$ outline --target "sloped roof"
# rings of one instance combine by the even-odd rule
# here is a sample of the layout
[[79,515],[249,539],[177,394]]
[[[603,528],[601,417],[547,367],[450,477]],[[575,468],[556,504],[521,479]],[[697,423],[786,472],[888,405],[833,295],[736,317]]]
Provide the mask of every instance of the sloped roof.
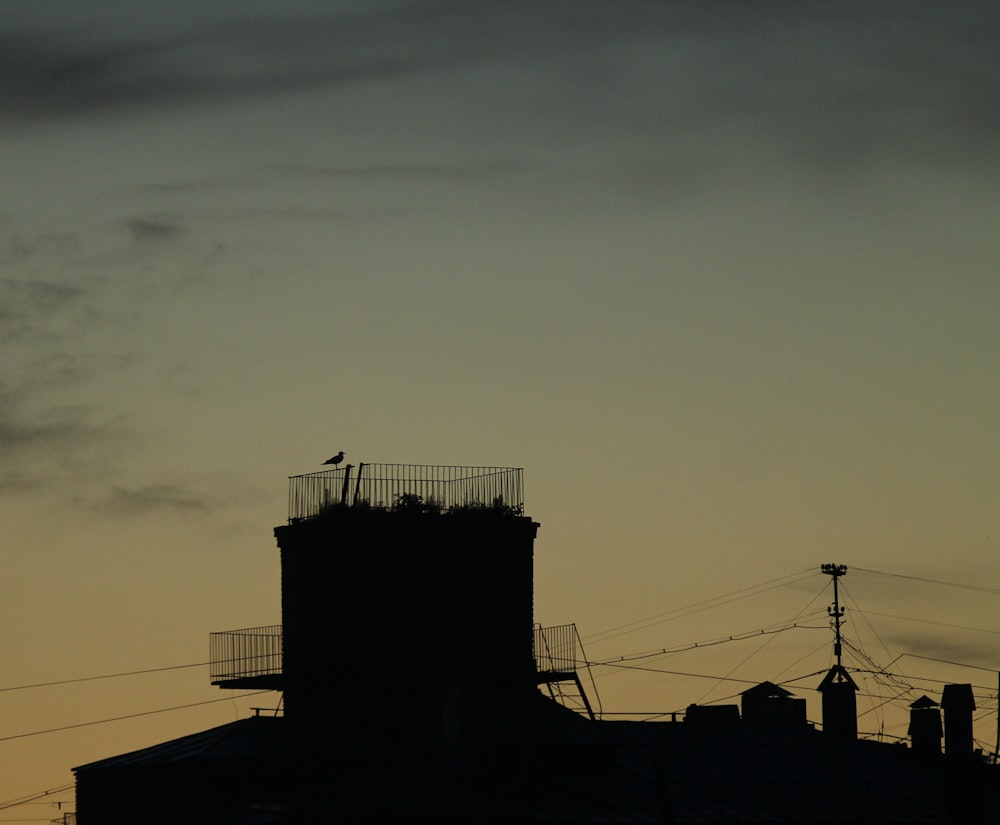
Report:
[[301,743],[292,741],[284,718],[259,716],[244,719],[141,749],[95,761],[73,768],[75,772],[110,768],[172,764],[196,760],[221,760],[254,759],[301,753]]
[[769,681],[765,681],[743,691],[740,695],[746,697],[785,697],[793,695],[790,691]]
[[[956,767],[943,758],[920,759],[904,746],[833,739],[807,726],[772,728],[739,724],[707,727],[678,722],[633,722],[591,721],[539,694],[532,710],[534,736],[516,773],[497,774],[460,791],[453,811],[475,816],[510,805],[514,791],[529,820],[548,825],[643,825],[668,821],[677,825],[733,825],[737,823],[770,823],[774,825],[924,825],[960,821],[1000,824],[1000,773],[997,768],[976,763]],[[294,725],[284,718],[254,717],[74,768],[79,777],[135,767],[162,768],[182,764],[197,771],[212,762],[267,772],[273,760],[284,760],[297,777],[299,768],[329,757],[331,743],[318,736],[314,726]],[[445,766],[419,758],[397,760],[391,755],[413,738],[400,720],[365,721],[356,719],[337,726],[335,750],[351,757],[336,769],[348,771],[337,805],[374,804],[370,796],[352,794],[351,782],[371,780],[367,772],[374,768],[386,792],[376,805],[399,813],[399,822],[433,802],[425,783]],[[310,810],[329,806],[328,787],[314,776],[298,782],[291,804]],[[964,806],[975,815],[956,817],[955,805]]]
[[822,692],[834,685],[848,685],[856,691],[858,687],[856,683],[847,670],[841,665],[834,664],[824,677],[817,689]]

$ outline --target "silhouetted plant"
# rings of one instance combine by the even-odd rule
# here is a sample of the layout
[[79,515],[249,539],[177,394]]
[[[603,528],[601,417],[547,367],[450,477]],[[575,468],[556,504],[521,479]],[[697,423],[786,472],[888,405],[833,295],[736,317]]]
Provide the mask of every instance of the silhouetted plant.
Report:
[[401,512],[429,514],[439,514],[442,510],[442,505],[433,498],[429,498],[425,501],[422,496],[412,493],[401,493],[395,496],[392,507],[392,511]]
[[511,505],[506,503],[502,496],[496,496],[491,503],[477,502],[470,502],[452,507],[451,512],[456,514],[465,513],[477,513],[499,515],[519,516],[523,514],[523,504]]
[[350,505],[337,501],[328,500],[320,504],[317,515],[325,515],[335,511],[347,509]]

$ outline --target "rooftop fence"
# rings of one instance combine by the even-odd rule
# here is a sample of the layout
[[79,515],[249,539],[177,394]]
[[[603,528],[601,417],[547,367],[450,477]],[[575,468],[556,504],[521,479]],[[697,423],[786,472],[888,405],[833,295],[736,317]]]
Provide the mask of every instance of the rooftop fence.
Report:
[[523,514],[523,484],[521,468],[360,463],[356,468],[350,465],[289,478],[289,496],[288,519],[290,523],[319,516],[335,507],[350,506],[429,512],[453,512],[459,510],[490,510],[510,514]]
[[537,673],[572,673],[577,670],[578,658],[577,654],[579,638],[575,624],[545,627],[536,624],[534,631],[534,645],[533,652]]
[[282,675],[282,625],[273,625],[210,633],[210,679],[213,684],[243,679]]

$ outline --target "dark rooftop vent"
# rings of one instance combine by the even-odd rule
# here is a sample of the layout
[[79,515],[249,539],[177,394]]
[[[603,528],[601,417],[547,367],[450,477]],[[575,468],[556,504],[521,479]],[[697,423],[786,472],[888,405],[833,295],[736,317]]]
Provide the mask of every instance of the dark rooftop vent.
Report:
[[767,727],[794,727],[806,725],[806,703],[804,699],[794,698],[788,690],[766,681],[741,693],[744,724]]
[[733,726],[739,724],[740,720],[739,708],[735,704],[717,705],[702,705],[692,704],[687,707],[684,720],[686,724],[702,727],[715,726]]
[[945,686],[942,695],[941,706],[944,710],[944,724],[945,754],[950,758],[966,759],[973,755],[973,737],[972,714],[976,707],[971,684],[950,684]]
[[844,667],[838,663],[829,670],[817,689],[822,695],[823,733],[839,739],[851,740],[857,738],[857,714],[856,699],[857,685]]
[[913,751],[918,754],[930,756],[939,756],[941,752],[942,726],[941,715],[938,703],[924,695],[910,705],[910,721],[908,731]]

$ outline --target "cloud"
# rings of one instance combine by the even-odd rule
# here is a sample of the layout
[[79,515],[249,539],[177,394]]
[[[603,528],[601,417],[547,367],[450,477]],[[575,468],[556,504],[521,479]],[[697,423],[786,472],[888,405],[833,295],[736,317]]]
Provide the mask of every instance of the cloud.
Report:
[[7,381],[0,388],[0,487],[12,493],[25,493],[58,486],[66,477],[88,472],[92,478],[97,465],[88,458],[95,449],[122,437],[124,431],[121,421],[102,420],[95,409],[82,405],[65,405],[57,403],[43,393],[13,392]]
[[968,633],[956,636],[956,631],[951,631],[948,635],[938,632],[929,632],[918,635],[914,633],[884,635],[883,640],[888,648],[895,651],[901,651],[915,657],[964,664],[974,665],[980,662],[990,662],[995,656],[996,640],[984,637],[980,639],[972,639]]
[[443,36],[428,37],[435,22],[442,22],[441,11],[429,5],[420,16],[404,12],[386,15],[377,10],[372,13],[257,14],[242,10],[230,21],[195,19],[190,27],[160,36],[154,28],[134,30],[108,25],[104,41],[86,40],[72,32],[49,28],[0,33],[0,113],[16,119],[62,117],[184,103],[206,102],[288,92],[323,84],[338,85],[417,73],[442,63],[444,50],[453,62],[456,53],[474,54],[471,45],[450,44]]
[[529,171],[530,165],[525,161],[511,158],[503,161],[452,163],[389,163],[348,166],[330,166],[289,163],[273,164],[269,167],[284,175],[308,179],[327,178],[383,181],[446,182],[479,182],[517,172]]
[[130,487],[113,485],[108,496],[97,504],[97,508],[113,515],[124,516],[137,516],[153,513],[171,512],[188,515],[200,515],[209,513],[214,508],[205,495],[176,484],[159,483]]
[[161,242],[170,240],[181,234],[183,230],[179,223],[168,218],[160,217],[144,217],[136,216],[124,220],[122,223],[136,243]]
[[[931,2],[864,4],[690,2],[643,2],[580,4],[554,0],[533,3],[473,4],[446,2],[370,3],[344,12],[316,2],[245,6],[215,1],[198,16],[191,7],[177,14],[161,35],[156,17],[126,26],[105,7],[103,35],[82,36],[78,29],[24,28],[0,36],[0,117],[29,120],[266,97],[313,89],[353,87],[373,81],[401,82],[434,74],[447,81],[462,121],[501,116],[497,125],[522,124],[560,142],[643,139],[679,155],[680,166],[755,138],[804,162],[834,167],[888,153],[910,159],[960,163],[979,150],[995,151],[1000,141],[1000,64],[994,57],[1000,10],[993,2],[970,0],[958,16]],[[679,165],[665,162],[665,174]]]
[[[84,249],[74,235],[10,236],[0,248],[0,263],[9,275],[0,280],[0,342],[3,348],[3,368],[0,372],[0,485],[8,492],[51,491],[70,479],[86,475],[93,481],[114,453],[114,446],[134,437],[121,412],[110,408],[100,389],[103,381],[124,376],[136,362],[137,352],[116,349],[119,338],[114,328],[121,313],[109,305],[108,288],[116,282],[112,267],[102,266],[118,252],[97,254]],[[161,234],[166,230],[151,224],[142,231]]]
[[48,280],[30,280],[5,278],[0,280],[0,335],[5,337],[17,329],[34,326],[82,298],[85,294],[86,290],[80,286]]

